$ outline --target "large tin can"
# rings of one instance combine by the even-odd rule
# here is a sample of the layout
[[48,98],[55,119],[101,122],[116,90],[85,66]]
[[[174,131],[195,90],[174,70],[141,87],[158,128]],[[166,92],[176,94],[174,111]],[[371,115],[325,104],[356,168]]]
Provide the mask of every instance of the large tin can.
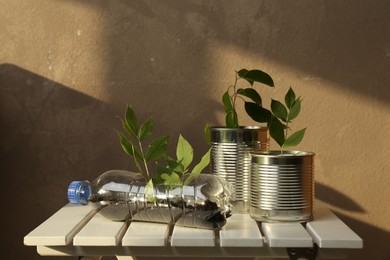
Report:
[[259,221],[307,222],[313,218],[314,191],[314,153],[310,152],[294,151],[283,151],[282,155],[280,151],[270,151],[268,152],[256,152],[252,153],[250,194],[250,213],[252,218]]
[[233,212],[238,213],[249,213],[249,194],[250,172],[251,157],[250,152],[261,150],[267,150],[269,146],[269,136],[267,127],[246,126],[237,128],[215,127],[211,128],[211,163],[212,173],[224,178],[234,186],[234,197],[231,201],[233,205]]

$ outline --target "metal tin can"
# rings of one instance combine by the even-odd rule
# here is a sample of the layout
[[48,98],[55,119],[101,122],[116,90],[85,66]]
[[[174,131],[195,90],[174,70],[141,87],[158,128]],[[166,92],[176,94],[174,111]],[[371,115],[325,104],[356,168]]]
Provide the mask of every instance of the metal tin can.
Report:
[[224,178],[234,186],[234,198],[230,199],[233,205],[233,212],[238,213],[249,213],[249,194],[250,172],[251,157],[250,152],[261,150],[267,150],[269,146],[269,136],[267,127],[246,126],[237,128],[215,127],[211,128],[211,143],[212,147],[211,152],[211,163],[212,173]]
[[314,189],[314,153],[310,152],[294,151],[271,151],[267,152],[255,152],[251,153],[251,170],[250,193],[250,214],[252,218],[258,221],[267,221],[271,222],[275,221],[288,222],[305,222],[313,219]]

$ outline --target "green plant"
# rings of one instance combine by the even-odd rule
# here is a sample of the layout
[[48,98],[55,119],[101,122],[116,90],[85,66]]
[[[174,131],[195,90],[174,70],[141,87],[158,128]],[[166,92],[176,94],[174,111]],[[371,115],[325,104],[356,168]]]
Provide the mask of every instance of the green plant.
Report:
[[[285,96],[284,103],[273,99],[271,101],[271,108],[270,110],[263,107],[261,95],[253,88],[254,81],[274,88],[274,83],[272,77],[267,73],[257,69],[253,70],[242,69],[236,72],[234,85],[229,87],[222,97],[222,100],[226,114],[226,126],[230,128],[235,128],[239,127],[238,116],[236,110],[237,97],[244,101],[246,113],[255,121],[261,123],[266,123],[269,128],[271,138],[275,140],[278,145],[283,149],[295,146],[299,144],[303,138],[306,130],[305,128],[295,132],[290,135],[289,133],[291,130],[289,126],[292,122],[300,113],[302,101],[300,97],[296,98],[294,91],[291,87]],[[237,88],[237,84],[240,79],[243,79],[249,83],[251,87],[245,88]]]
[[[121,117],[122,127],[125,132],[116,131],[119,138],[121,146],[125,153],[133,158],[136,166],[139,171],[148,182],[150,180],[151,176],[148,163],[156,161],[163,157],[168,147],[169,137],[166,135],[158,137],[150,143],[146,150],[143,143],[153,132],[154,124],[153,120],[150,118],[140,125],[139,124],[134,112],[130,106],[127,106],[126,114],[124,120]],[[130,137],[129,139],[125,133]]]
[[[184,184],[182,180],[183,175],[188,172],[188,168],[193,160],[194,152],[192,147],[186,139],[181,134],[179,137],[176,150],[176,159],[166,155],[169,141],[169,137],[166,135],[155,138],[148,146],[145,151],[144,143],[153,132],[154,124],[153,119],[148,119],[140,125],[132,108],[128,105],[124,119],[121,118],[122,128],[126,132],[116,131],[120,141],[121,146],[125,153],[134,159],[135,165],[148,183],[147,187],[153,187],[153,184],[180,185],[186,184],[203,171],[210,161],[210,150],[204,155],[199,163],[194,167]],[[149,167],[149,163],[154,163],[157,168],[157,175],[152,179]],[[162,166],[156,162],[164,157],[166,166]]]
[[205,167],[209,164],[210,160],[210,148],[206,153],[201,159],[199,163],[195,165],[193,169],[189,171],[189,167],[193,161],[194,154],[193,149],[189,142],[180,134],[178,141],[176,151],[176,159],[169,156],[165,156],[166,166],[157,165],[157,175],[155,179],[154,178],[154,183],[163,183],[166,185],[176,185],[180,184],[183,177],[187,172],[191,173],[182,184],[186,185],[194,178],[203,171]]
[[[305,134],[306,128],[300,130],[293,133],[289,135],[290,130],[290,125],[293,119],[297,118],[301,110],[301,103],[302,101],[300,97],[297,98],[291,86],[284,98],[284,105],[282,102],[272,99],[271,102],[271,114],[267,123],[269,130],[270,135],[276,142],[280,146],[282,150],[286,148],[292,147],[298,145],[302,140]],[[258,105],[253,105],[250,110],[246,109],[247,113],[251,116],[252,119],[259,122],[264,122],[262,121],[257,121],[256,110],[262,111]]]
[[[226,114],[226,126],[230,128],[235,128],[239,127],[238,116],[236,110],[237,98],[244,100],[246,109],[253,110],[253,114],[258,122],[268,122],[270,118],[270,112],[262,107],[262,99],[260,95],[253,87],[254,82],[261,83],[274,88],[274,83],[272,78],[266,73],[260,70],[250,70],[242,69],[236,72],[234,85],[229,87],[223,95],[222,100]],[[249,83],[250,87],[246,88],[237,88],[238,81],[242,79]],[[248,99],[254,102],[247,102]]]

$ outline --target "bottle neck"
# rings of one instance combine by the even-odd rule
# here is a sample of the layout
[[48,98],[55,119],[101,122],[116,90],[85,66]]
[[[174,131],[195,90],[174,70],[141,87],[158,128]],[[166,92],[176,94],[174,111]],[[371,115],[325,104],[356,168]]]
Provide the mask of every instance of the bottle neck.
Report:
[[72,203],[76,204],[87,205],[89,201],[89,199],[91,195],[91,186],[89,181],[74,181],[69,185],[68,190],[68,200]]

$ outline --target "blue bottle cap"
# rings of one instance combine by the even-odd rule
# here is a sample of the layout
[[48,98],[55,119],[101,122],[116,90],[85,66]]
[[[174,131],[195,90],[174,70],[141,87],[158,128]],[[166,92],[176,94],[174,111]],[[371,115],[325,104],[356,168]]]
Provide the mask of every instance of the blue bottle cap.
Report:
[[67,195],[68,193],[68,198],[69,202],[76,204],[87,205],[91,194],[91,186],[89,182],[87,181],[74,181],[69,184]]

